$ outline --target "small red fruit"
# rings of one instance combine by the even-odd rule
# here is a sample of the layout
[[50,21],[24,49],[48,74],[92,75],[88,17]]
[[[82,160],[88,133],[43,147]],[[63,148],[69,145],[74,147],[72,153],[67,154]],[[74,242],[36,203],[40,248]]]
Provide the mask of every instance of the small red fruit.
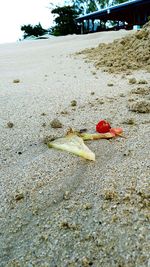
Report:
[[96,126],[96,131],[99,133],[106,133],[110,131],[111,127],[109,123],[105,120],[101,120],[101,122],[100,120]]

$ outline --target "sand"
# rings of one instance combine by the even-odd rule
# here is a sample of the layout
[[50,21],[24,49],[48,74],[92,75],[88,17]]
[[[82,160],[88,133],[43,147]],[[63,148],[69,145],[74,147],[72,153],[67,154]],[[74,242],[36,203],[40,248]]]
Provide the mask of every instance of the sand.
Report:
[[[150,123],[149,112],[149,100],[150,74],[143,70],[134,71],[129,76],[122,73],[116,75],[102,72],[100,68],[97,72],[92,63],[87,63],[80,57],[75,57],[73,54],[86,48],[95,47],[101,42],[110,42],[117,38],[130,34],[128,31],[98,33],[80,36],[75,35],[44,40],[21,42],[23,43],[0,45],[0,167],[0,218],[0,266],[27,267],[35,266],[64,267],[86,266],[125,267],[145,267],[150,265],[150,237],[149,226],[150,214],[149,210],[150,186],[149,175],[150,171],[149,158],[150,145],[149,140],[149,127]],[[85,128],[90,132],[94,132],[96,123],[101,119],[107,119],[113,127],[123,127],[125,138],[87,142],[88,147],[96,153],[96,162],[90,162],[68,153],[48,148],[44,142],[44,138],[50,135],[64,135],[69,126],[79,130]],[[51,128],[51,122],[55,119],[59,120],[63,128]],[[128,81],[134,78],[136,80],[133,84]],[[147,82],[141,84],[141,80]],[[76,105],[71,104],[75,101]]]
[[121,39],[115,40],[111,43],[108,44],[104,43],[100,43],[97,47],[83,50],[78,54],[84,55],[87,60],[93,61],[95,66],[97,69],[101,68],[105,71],[112,73],[118,73],[123,71],[127,73],[127,72],[135,70],[139,70],[143,69],[148,71],[150,74],[150,21],[148,21],[141,30],[131,34]]

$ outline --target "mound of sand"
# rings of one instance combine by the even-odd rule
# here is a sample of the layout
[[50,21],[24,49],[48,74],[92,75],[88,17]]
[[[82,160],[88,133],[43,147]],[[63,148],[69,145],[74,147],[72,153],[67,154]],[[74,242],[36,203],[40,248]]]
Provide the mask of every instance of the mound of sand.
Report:
[[85,55],[85,58],[91,61],[94,61],[94,64],[97,69],[101,68],[105,71],[112,73],[116,73],[124,71],[125,72],[131,70],[146,69],[150,73],[150,22],[148,22],[141,30],[133,34],[128,36],[121,39],[116,40],[111,43],[107,44],[101,43],[98,47],[84,50],[78,53]]
[[130,93],[134,95],[134,94],[138,96],[140,96],[140,98],[134,99],[132,100],[134,101],[128,101],[128,107],[130,111],[141,113],[150,113],[150,87],[137,87],[139,88],[132,89]]

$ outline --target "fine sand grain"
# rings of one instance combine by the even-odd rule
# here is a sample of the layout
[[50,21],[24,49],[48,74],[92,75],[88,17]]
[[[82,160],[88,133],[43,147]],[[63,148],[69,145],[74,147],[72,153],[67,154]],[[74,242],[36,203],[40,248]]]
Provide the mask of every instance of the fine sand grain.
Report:
[[[98,33],[80,36],[71,36],[12,44],[0,45],[0,172],[0,263],[0,267],[42,267],[78,267],[82,266],[109,267],[150,267],[150,201],[150,183],[149,178],[150,170],[149,153],[150,149],[149,136],[150,130],[149,106],[150,96],[149,92],[150,84],[150,74],[143,70],[134,71],[129,75],[121,73],[116,75],[107,73],[100,70],[96,71],[92,63],[85,63],[81,57],[74,58],[73,54],[86,48],[95,47],[101,42],[106,43],[130,34],[124,31],[117,32]],[[86,128],[90,132],[94,132],[96,123],[101,119],[107,119],[113,127],[123,127],[125,138],[87,142],[88,147],[96,153],[96,162],[90,162],[68,153],[48,148],[43,140],[49,136],[62,136],[70,126],[78,130]],[[61,128],[52,127],[51,124],[54,120],[60,123]],[[131,78],[137,79],[133,85],[128,82]],[[138,83],[144,79],[146,83]]]

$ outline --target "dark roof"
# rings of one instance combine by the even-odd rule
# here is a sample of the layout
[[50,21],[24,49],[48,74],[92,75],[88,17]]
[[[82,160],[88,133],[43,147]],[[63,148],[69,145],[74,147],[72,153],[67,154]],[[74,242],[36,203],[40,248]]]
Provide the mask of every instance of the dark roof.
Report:
[[150,15],[150,0],[131,0],[133,1],[128,1],[121,4],[120,4],[113,6],[108,7],[104,9],[81,16],[76,19],[79,23],[80,22],[87,19],[102,19],[104,18],[109,19],[113,19],[113,16],[119,14],[120,12],[123,14],[125,12],[133,11],[134,13],[134,9],[142,10],[140,9],[143,8],[147,10],[149,14],[147,15]]

